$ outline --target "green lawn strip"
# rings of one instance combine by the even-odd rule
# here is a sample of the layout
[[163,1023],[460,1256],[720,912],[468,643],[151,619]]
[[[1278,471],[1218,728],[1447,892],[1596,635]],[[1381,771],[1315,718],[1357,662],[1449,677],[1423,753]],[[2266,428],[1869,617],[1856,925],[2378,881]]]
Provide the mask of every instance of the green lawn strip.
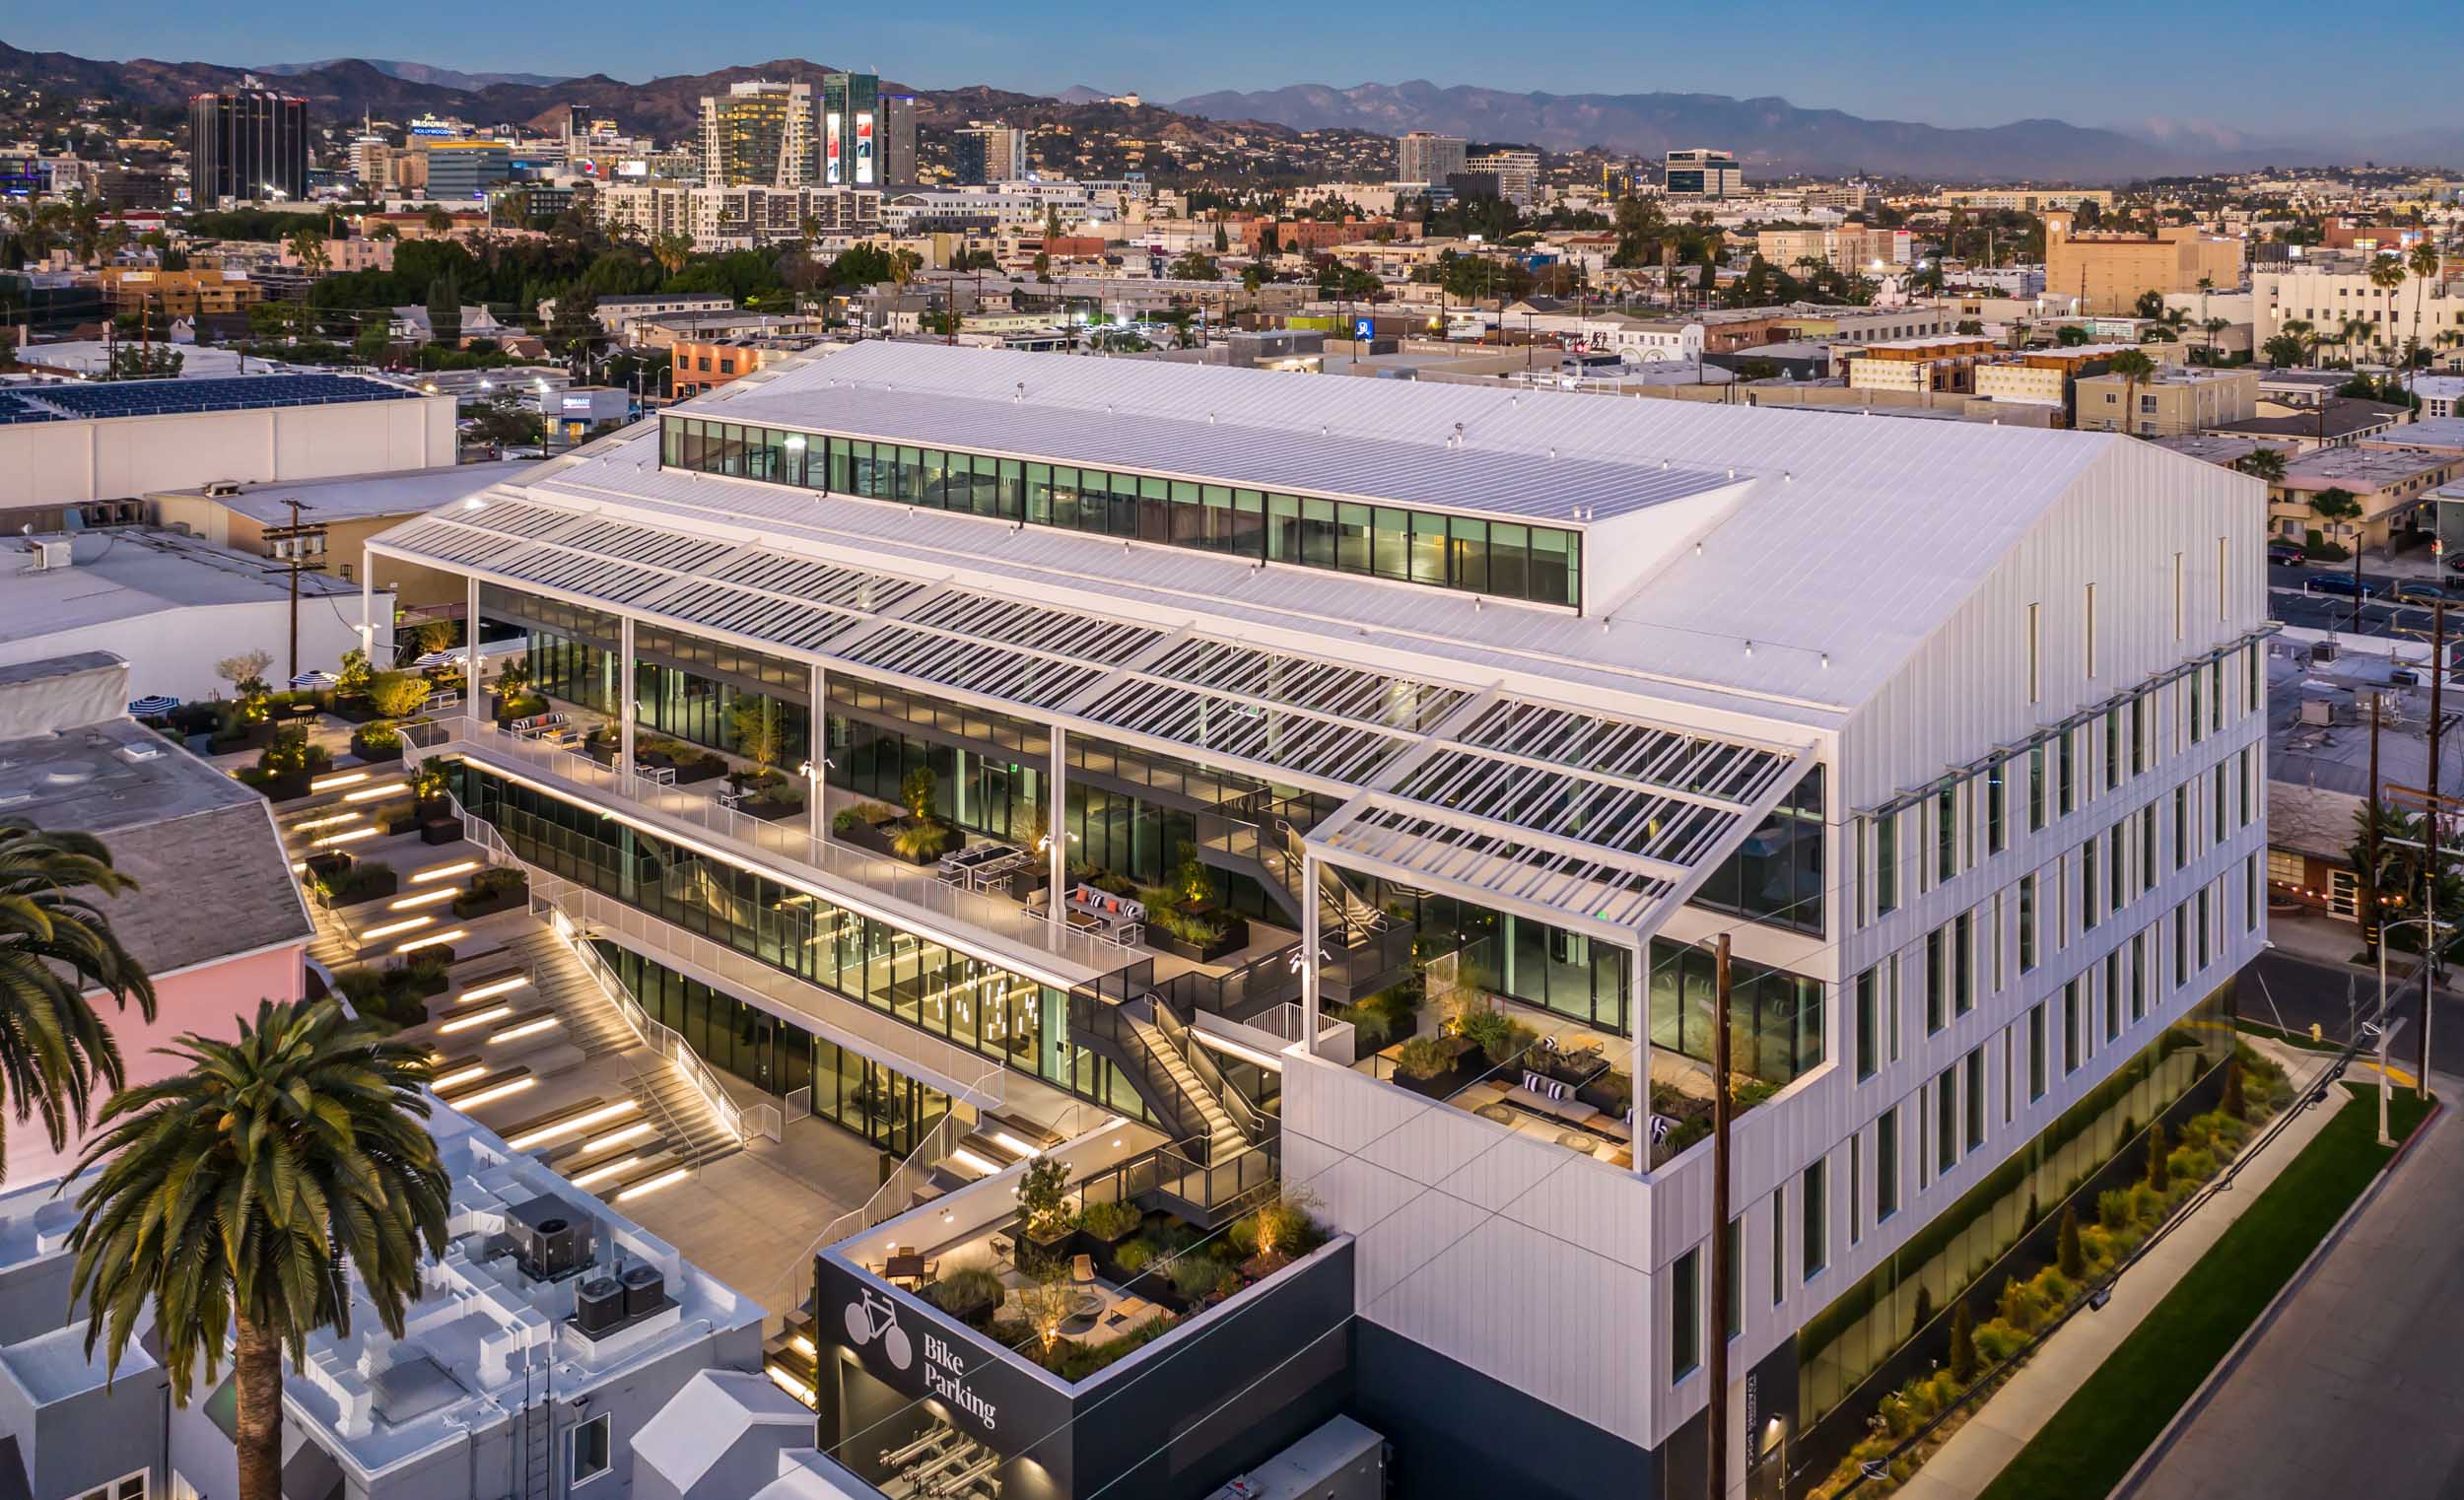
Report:
[[[2347,1101],[2315,1138],[2230,1226],[1983,1492],[1982,1500],[2069,1500],[2109,1494],[2392,1156],[2394,1149],[2376,1144],[2376,1100],[2371,1089],[2347,1084]],[[2390,1128],[2400,1141],[2418,1126],[2430,1107],[2407,1091],[2394,1096]]]

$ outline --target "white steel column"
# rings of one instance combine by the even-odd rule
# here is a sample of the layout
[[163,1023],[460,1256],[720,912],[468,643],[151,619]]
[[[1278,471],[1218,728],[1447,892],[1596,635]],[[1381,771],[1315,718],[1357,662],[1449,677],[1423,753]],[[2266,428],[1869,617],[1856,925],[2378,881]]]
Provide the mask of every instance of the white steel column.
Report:
[[[1629,1125],[1633,1145],[1634,1171],[1637,1176],[1649,1175],[1652,1151],[1651,1128],[1653,1115],[1651,1080],[1652,1057],[1648,939],[1637,936],[1628,949],[1629,959],[1627,1020],[1631,1029],[1632,1116]],[[1715,1311],[1713,1328],[1717,1329],[1724,1314]]]
[[481,587],[478,578],[474,575],[466,579],[464,668],[465,683],[464,700],[466,716],[481,717],[480,597]]
[[373,555],[364,548],[361,561],[361,594],[362,614],[358,632],[360,648],[369,658],[371,671],[379,669],[375,657],[374,644],[375,624],[373,616],[374,604]]
[[1323,905],[1321,890],[1322,868],[1319,858],[1304,848],[1301,901],[1303,912],[1299,957],[1302,969],[1303,1045],[1311,1057],[1317,1054],[1320,1025],[1321,910]]
[[1065,773],[1067,730],[1056,723],[1051,730],[1051,750],[1047,781],[1048,918],[1057,940],[1066,928],[1066,909],[1064,899],[1067,872],[1066,786]]
[[619,708],[619,741],[617,749],[616,769],[621,778],[636,775],[637,710],[635,684],[635,619],[628,614],[620,616],[620,639],[615,687]]
[[816,839],[826,839],[830,825],[826,811],[827,762],[827,674],[825,665],[817,661],[810,666],[808,747],[805,766],[810,833]]

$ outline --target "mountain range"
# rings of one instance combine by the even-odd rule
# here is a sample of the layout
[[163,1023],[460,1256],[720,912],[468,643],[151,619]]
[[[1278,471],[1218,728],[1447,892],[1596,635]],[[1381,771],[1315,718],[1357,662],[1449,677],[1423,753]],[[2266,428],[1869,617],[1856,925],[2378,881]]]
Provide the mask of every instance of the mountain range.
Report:
[[[1522,93],[1416,81],[1347,87],[1302,84],[1262,92],[1218,92],[1130,110],[1084,84],[1048,97],[977,85],[922,95],[921,121],[930,128],[994,117],[1021,126],[1093,123],[1152,138],[1219,139],[1237,127],[1280,137],[1310,130],[1391,135],[1420,128],[1487,143],[1519,143],[1561,151],[1591,146],[1650,156],[1671,148],[1710,146],[1734,150],[1756,174],[1852,172],[1944,181],[2011,180],[2100,182],[2297,161],[2376,159],[2384,163],[2464,161],[2464,130],[2435,125],[2378,142],[2347,141],[2328,149],[2258,140],[2205,122],[2151,119],[2120,130],[2040,118],[1965,129],[1868,117],[1779,100],[1680,93],[1592,94]],[[482,124],[543,122],[568,104],[670,140],[691,134],[703,96],[754,77],[817,82],[830,67],[796,57],[634,83],[599,74],[562,79],[543,74],[471,72],[396,60],[343,58],[254,67],[307,98],[326,120],[345,121],[370,113],[399,120],[421,112],[451,113]],[[192,93],[235,87],[250,69],[203,62],[103,61],[0,44],[0,83],[77,92],[154,110],[181,105]]]

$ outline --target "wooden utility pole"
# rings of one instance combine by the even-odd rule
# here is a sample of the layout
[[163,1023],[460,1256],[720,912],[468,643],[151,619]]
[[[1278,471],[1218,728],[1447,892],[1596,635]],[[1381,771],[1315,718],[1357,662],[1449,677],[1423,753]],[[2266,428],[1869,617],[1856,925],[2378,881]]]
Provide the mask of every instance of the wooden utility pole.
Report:
[[286,565],[289,599],[289,673],[286,686],[300,676],[299,584],[303,571],[322,571],[321,546],[316,549],[316,560],[310,561],[309,540],[322,541],[327,530],[322,523],[303,523],[302,511],[308,508],[295,497],[279,502],[289,507],[292,515],[287,525],[265,528],[264,539],[275,544]]
[[[1714,1180],[1712,1189],[1713,1224],[1709,1319],[1709,1403],[1707,1415],[1707,1500],[1726,1500],[1726,1445],[1729,1370],[1728,1307],[1735,1292],[1731,1286],[1730,1141],[1732,1109],[1730,1075],[1731,937],[1726,932],[1719,934],[1715,951],[1713,1092]],[[1640,1079],[1635,1085],[1648,1111],[1649,1079]]]

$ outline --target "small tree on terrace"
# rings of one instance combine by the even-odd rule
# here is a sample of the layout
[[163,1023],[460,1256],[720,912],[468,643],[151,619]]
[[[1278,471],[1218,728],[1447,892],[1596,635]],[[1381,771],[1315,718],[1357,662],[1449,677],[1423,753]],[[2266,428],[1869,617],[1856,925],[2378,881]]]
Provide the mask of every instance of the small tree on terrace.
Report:
[[417,713],[430,695],[431,688],[427,678],[416,673],[396,671],[377,675],[371,682],[368,695],[372,706],[380,716],[390,719],[407,717]]
[[784,753],[784,727],[778,704],[765,694],[738,694],[731,707],[730,716],[737,753],[751,761],[757,774],[766,776],[780,761]]

